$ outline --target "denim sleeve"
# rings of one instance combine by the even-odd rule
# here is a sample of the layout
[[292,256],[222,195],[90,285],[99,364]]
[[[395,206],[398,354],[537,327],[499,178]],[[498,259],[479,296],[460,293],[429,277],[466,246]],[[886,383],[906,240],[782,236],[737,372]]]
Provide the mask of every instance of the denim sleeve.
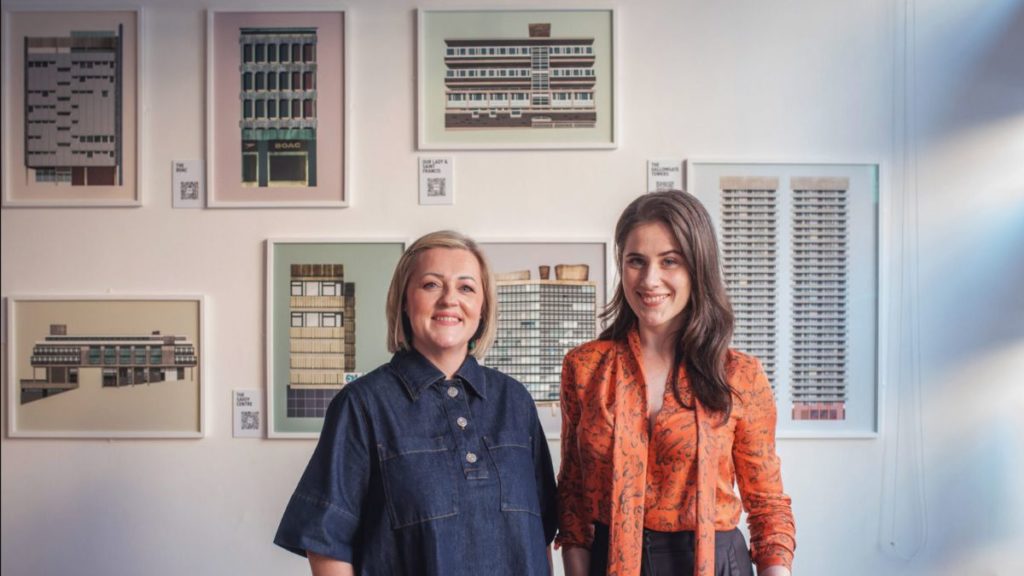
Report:
[[307,551],[352,563],[353,559],[353,543],[357,537],[364,498],[367,492],[370,470],[369,431],[364,411],[358,396],[346,388],[337,395],[329,406],[317,447],[288,504],[274,540],[276,544],[303,557]]
[[533,410],[534,430],[532,434],[534,466],[545,536],[545,541],[548,545],[554,540],[558,525],[557,496],[555,478],[546,436],[537,416],[535,406],[530,406]]

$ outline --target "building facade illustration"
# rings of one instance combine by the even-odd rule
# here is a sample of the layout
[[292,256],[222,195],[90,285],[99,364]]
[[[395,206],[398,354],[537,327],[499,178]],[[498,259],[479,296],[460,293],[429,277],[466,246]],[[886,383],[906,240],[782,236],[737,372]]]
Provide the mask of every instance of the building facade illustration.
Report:
[[52,324],[50,328],[50,335],[33,346],[31,360],[32,376],[20,381],[21,399],[22,404],[78,388],[82,369],[102,370],[102,387],[117,387],[192,379],[189,370],[197,368],[198,360],[195,344],[183,336],[163,335],[157,330],[148,335],[68,335],[66,324]]
[[445,39],[445,129],[478,128],[593,128],[596,122],[595,89],[596,84],[594,38],[552,37],[550,23],[529,24],[528,38],[501,38]]
[[557,402],[559,398],[561,369],[564,356],[573,348],[596,337],[597,283],[586,280],[552,280],[546,279],[500,280],[496,282],[498,301],[498,322],[496,340],[486,358],[486,364],[522,382],[536,402]]
[[315,187],[317,183],[317,28],[241,28],[239,37],[241,88],[240,124],[242,147],[242,184],[250,186],[290,186]]
[[341,387],[355,377],[355,284],[344,280],[344,264],[292,264],[290,278],[289,379],[287,399],[287,417],[323,417],[328,404]]
[[32,181],[77,186],[111,186],[123,184],[123,132],[122,119],[123,97],[123,26],[114,31],[72,31],[69,36],[49,37],[28,37],[24,38],[25,110],[25,166]]

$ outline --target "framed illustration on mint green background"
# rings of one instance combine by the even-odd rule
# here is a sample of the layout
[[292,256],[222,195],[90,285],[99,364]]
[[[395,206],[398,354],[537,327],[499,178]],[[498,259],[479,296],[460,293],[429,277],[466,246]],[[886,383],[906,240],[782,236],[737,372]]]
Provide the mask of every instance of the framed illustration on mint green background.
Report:
[[142,152],[140,135],[142,91],[142,13],[140,9],[63,11],[33,7],[5,7],[3,14],[4,72],[2,170],[3,203],[5,207],[131,207],[141,205],[140,182]]
[[617,144],[616,40],[615,13],[611,9],[574,10],[419,10],[418,15],[418,149],[478,149],[615,148]]
[[345,207],[349,202],[348,180],[347,99],[348,79],[347,12],[338,11],[288,11],[207,12],[207,207],[219,208]]
[[267,243],[266,361],[267,366],[268,436],[272,438],[318,438],[328,404],[342,387],[362,374],[388,362],[391,356],[386,347],[386,300],[391,277],[405,246],[404,240],[384,239],[269,239]]

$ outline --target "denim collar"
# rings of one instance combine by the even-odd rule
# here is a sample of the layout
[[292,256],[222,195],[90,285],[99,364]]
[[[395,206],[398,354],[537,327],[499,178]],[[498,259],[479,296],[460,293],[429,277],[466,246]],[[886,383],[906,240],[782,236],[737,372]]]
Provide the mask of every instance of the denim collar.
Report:
[[[396,352],[390,362],[390,367],[402,382],[411,398],[417,400],[425,388],[444,380],[444,374],[420,353],[414,350]],[[483,370],[474,356],[468,355],[465,360],[454,376],[467,383],[467,387],[483,399],[486,399],[485,389],[486,381]]]

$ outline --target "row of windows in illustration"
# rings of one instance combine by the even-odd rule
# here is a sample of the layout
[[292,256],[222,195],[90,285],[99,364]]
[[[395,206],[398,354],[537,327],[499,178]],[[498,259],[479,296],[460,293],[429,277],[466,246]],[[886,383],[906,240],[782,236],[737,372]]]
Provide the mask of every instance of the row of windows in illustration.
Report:
[[344,295],[341,281],[291,281],[290,286],[291,296],[340,296]]
[[291,312],[291,327],[322,327],[331,328],[344,326],[344,313],[335,311],[317,311],[315,312]]
[[[482,47],[450,47],[446,48],[446,56],[529,56],[531,53],[531,47],[497,47],[486,46]],[[593,55],[593,46],[551,46],[549,47],[536,47],[540,50],[547,49],[549,54],[554,55]]]
[[[84,143],[111,143],[115,142],[114,136],[110,135],[109,136],[101,135],[81,135],[71,134],[70,137]],[[29,140],[42,140],[42,135],[29,135],[25,138]]]
[[103,68],[114,68],[115,62],[112,56],[106,55],[102,55],[100,60],[90,60],[77,58],[68,62],[65,58],[59,67],[56,59],[47,59],[36,56],[31,56],[27,64],[27,68],[48,68],[52,66],[57,66],[56,72],[71,72],[72,67],[84,69]]
[[[50,89],[33,90],[26,90],[27,96],[36,95],[47,98],[52,94],[56,95],[57,91]],[[55,106],[42,103],[33,102],[26,108],[30,113],[35,109],[40,109],[55,108]],[[96,90],[76,90],[72,89],[71,94],[94,94]],[[61,102],[71,102],[70,96],[57,96],[56,101]],[[101,94],[104,98],[109,97],[109,90],[101,90]],[[61,92],[66,94],[66,91]],[[76,105],[72,107],[78,107]]]
[[243,119],[274,119],[279,118],[290,119],[316,118],[316,112],[315,99],[310,98],[252,99],[246,98],[243,102]]
[[[450,92],[447,97],[448,103],[470,102],[483,104],[509,102],[520,102],[527,105],[530,100],[531,92],[516,92],[512,93],[498,92]],[[556,102],[593,102],[593,92],[552,92],[550,96]]]
[[[450,69],[446,71],[446,78],[530,78],[535,71],[528,68],[493,68],[471,69]],[[595,77],[595,72],[593,68],[581,68],[555,67],[545,71],[552,77],[557,78],[590,77]]]
[[[85,151],[75,150],[70,152],[74,155],[86,156],[88,158],[92,158],[96,155],[107,156],[113,158],[114,156],[114,151]],[[26,150],[26,156],[36,157],[55,156],[57,155],[57,151],[53,150]],[[70,147],[70,143],[57,143],[57,147]]]
[[[41,347],[36,347],[31,358],[31,364],[58,364],[79,363],[91,365],[110,364],[159,364],[163,362],[163,349],[159,346],[90,346],[84,356],[79,348]],[[195,364],[196,358],[192,346],[175,346],[174,351],[174,364]]]
[[296,71],[242,72],[242,89],[247,92],[254,91],[310,91],[316,89],[316,72],[308,71]]
[[298,43],[283,42],[279,43],[243,43],[242,48],[242,63],[309,62],[316,62],[315,44],[311,42]]

